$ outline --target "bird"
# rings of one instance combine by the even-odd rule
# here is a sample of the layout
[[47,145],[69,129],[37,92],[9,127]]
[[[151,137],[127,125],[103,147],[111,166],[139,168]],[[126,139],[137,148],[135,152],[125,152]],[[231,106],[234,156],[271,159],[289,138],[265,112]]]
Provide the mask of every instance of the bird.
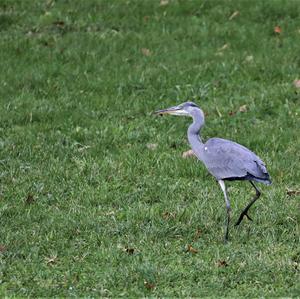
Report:
[[187,116],[192,117],[193,121],[188,128],[187,133],[188,140],[195,155],[206,167],[209,173],[216,179],[220,186],[224,195],[226,209],[227,215],[225,225],[225,233],[224,238],[225,244],[229,239],[229,227],[231,219],[231,209],[230,202],[225,185],[225,181],[234,181],[238,180],[245,181],[249,181],[252,186],[255,190],[255,196],[242,211],[235,225],[236,227],[241,223],[245,216],[252,221],[252,219],[248,214],[249,209],[256,201],[260,197],[261,193],[255,184],[257,182],[269,185],[272,183],[265,164],[257,155],[242,145],[230,140],[215,137],[208,139],[204,144],[199,134],[205,123],[205,118],[204,113],[200,107],[193,102],[185,102],[180,105],[161,110],[155,111],[155,114],[162,115],[166,114],[180,116]]

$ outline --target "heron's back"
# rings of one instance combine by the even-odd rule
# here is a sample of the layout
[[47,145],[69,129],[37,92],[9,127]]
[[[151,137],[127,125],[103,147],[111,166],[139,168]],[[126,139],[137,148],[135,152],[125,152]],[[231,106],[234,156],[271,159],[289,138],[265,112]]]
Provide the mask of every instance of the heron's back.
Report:
[[209,172],[218,180],[243,180],[245,179],[258,181],[267,184],[271,183],[269,175],[264,162],[255,154],[244,146],[229,140],[218,138],[211,138],[205,143],[200,155],[199,159],[203,161]]

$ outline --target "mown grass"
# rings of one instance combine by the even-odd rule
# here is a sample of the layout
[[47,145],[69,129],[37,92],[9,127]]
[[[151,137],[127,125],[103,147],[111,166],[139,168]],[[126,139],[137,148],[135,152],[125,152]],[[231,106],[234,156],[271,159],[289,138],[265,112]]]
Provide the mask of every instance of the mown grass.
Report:
[[[0,113],[0,159],[1,165],[0,208],[0,294],[8,296],[106,296],[110,297],[171,296],[250,297],[300,296],[299,275],[300,259],[299,194],[287,195],[287,189],[300,190],[299,153],[299,93],[292,82],[299,77],[300,55],[299,1],[168,1],[162,6],[159,1],[4,1],[0,2],[0,67]],[[231,227],[231,242],[223,244],[225,209],[221,191],[202,165],[194,159],[182,159],[181,154],[189,148],[185,134],[190,119],[152,116],[152,111],[186,101],[196,101],[207,114],[203,138],[218,136],[234,140],[251,148],[265,161],[273,180],[273,186],[261,186],[263,195],[251,211],[254,223],[245,221],[238,229]],[[235,220],[251,196],[251,185],[244,182],[228,184]],[[282,33],[274,33],[274,26],[281,26]],[[156,149],[148,149],[147,144],[157,144]],[[198,252],[187,251],[189,245]],[[246,112],[238,111],[245,104]]]

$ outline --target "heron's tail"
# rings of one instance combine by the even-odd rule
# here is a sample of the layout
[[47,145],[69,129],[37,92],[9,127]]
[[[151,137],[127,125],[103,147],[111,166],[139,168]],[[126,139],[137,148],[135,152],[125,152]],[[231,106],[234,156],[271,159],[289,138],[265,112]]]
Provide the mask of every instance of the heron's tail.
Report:
[[250,179],[260,183],[262,183],[266,185],[271,185],[272,183],[272,182],[268,173],[267,173],[265,177],[258,177],[251,175]]
[[253,178],[255,181],[262,183],[266,185],[271,185],[272,183],[271,179],[269,177],[265,179],[259,178],[255,178],[257,177]]
[[272,184],[272,180],[269,178],[266,182],[265,184],[267,185],[271,185]]

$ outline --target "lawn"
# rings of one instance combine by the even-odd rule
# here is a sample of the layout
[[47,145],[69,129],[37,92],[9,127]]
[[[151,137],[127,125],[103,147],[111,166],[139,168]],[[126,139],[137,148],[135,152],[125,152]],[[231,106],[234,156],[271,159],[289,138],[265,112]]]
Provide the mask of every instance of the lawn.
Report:
[[[173,0],[55,1],[23,1],[1,0],[0,5],[0,163],[0,295],[11,297],[100,297],[174,297],[300,297],[300,197],[300,140],[299,135],[300,91],[293,82],[300,78],[300,1]],[[194,158],[183,159],[181,154],[190,148],[185,133],[191,120],[187,118],[153,116],[153,111],[188,101],[195,101],[206,113],[206,126],[202,131],[203,140],[216,136],[234,140],[252,149],[265,161],[273,181],[271,186],[258,185],[263,194],[250,211],[253,223],[245,219],[237,229],[231,224],[230,241],[225,246],[223,239],[226,212],[222,191],[203,165]],[[249,182],[233,182],[228,184],[234,222],[254,193]]]

